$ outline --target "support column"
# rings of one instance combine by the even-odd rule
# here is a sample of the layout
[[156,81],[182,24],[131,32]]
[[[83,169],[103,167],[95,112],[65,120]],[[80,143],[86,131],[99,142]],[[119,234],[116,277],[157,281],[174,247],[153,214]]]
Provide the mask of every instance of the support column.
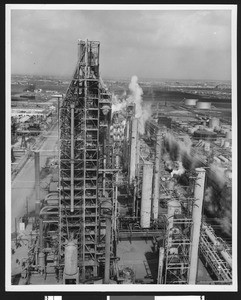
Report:
[[192,215],[193,223],[193,230],[192,245],[190,263],[189,284],[196,284],[197,271],[198,261],[198,254],[199,244],[200,234],[202,215],[202,211],[204,194],[205,180],[205,176],[206,170],[202,168],[196,168],[197,176],[195,184],[194,193],[194,197],[195,201],[193,207]]
[[39,220],[39,248],[40,252],[42,252],[44,248],[43,237],[43,220],[41,217]]
[[135,153],[136,151],[135,166],[136,166],[135,171],[135,176],[138,176],[139,174],[138,164],[139,164],[140,148],[140,141],[138,137],[138,133],[140,131],[138,131],[140,126],[137,121],[137,127],[136,131],[137,129],[136,144],[136,148]]
[[161,132],[159,129],[156,136],[155,161],[155,165],[154,182],[153,204],[152,205],[152,216],[154,220],[157,220],[158,218],[159,201],[160,193],[159,189],[160,181],[160,167],[161,151],[162,137]]
[[159,252],[159,258],[158,273],[157,284],[161,284],[163,283],[162,280],[163,269],[164,263],[164,248],[162,247],[160,247]]
[[70,211],[73,212],[74,212],[74,104],[71,104],[71,202],[70,207],[71,205]]
[[104,280],[104,284],[109,284],[110,280],[110,251],[111,233],[111,227],[112,225],[111,216],[106,216],[106,230],[105,247],[105,265]]

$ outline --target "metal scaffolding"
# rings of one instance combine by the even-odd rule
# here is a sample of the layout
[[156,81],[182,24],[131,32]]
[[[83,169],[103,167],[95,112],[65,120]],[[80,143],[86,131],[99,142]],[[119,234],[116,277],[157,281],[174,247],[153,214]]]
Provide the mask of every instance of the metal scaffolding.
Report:
[[203,262],[210,268],[217,279],[214,284],[232,284],[232,256],[228,247],[224,241],[220,238],[216,236],[212,227],[204,223],[201,230],[200,245],[200,255]]
[[166,253],[166,261],[164,277],[164,284],[188,284],[190,265],[191,241],[192,226],[193,222],[191,218],[187,218],[187,217],[181,214],[175,214],[173,217],[173,226],[167,233],[168,237],[166,241],[166,245],[165,249]]
[[[108,201],[112,209],[114,196],[113,179],[113,168],[110,164],[112,152],[108,140],[108,133],[111,114],[111,97],[104,86],[99,75],[99,42],[78,40],[78,62],[72,79],[61,107],[59,116],[60,126],[59,177],[59,264],[63,263],[63,257],[66,240],[73,239],[77,239],[78,249],[78,264],[80,271],[82,281],[98,275],[99,259],[104,257],[105,247],[104,239],[105,233],[105,218],[101,217],[100,213],[101,201]],[[108,166],[108,173],[106,170]]]

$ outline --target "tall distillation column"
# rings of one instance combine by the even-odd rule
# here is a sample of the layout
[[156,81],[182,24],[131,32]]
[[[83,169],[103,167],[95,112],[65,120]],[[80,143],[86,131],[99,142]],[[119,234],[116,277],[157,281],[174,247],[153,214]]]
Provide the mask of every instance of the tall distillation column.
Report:
[[132,122],[131,133],[131,145],[130,162],[130,166],[129,183],[131,184],[134,178],[135,178],[136,168],[136,148],[138,136],[138,120],[137,118],[133,118]]
[[204,196],[205,178],[205,173],[206,173],[205,169],[201,168],[196,168],[197,176],[195,183],[194,195],[194,199],[195,201],[193,207],[192,215],[193,223],[193,232],[192,245],[190,263],[189,284],[196,284],[196,280],[198,263],[198,255],[199,243],[201,226],[202,214],[203,200]]
[[161,153],[161,149],[162,139],[161,130],[159,129],[156,135],[156,142],[155,157],[155,161],[154,180],[154,191],[153,196],[152,215],[154,220],[157,220],[158,218],[158,209],[159,203],[160,189],[159,184],[160,186],[160,165]]
[[142,229],[143,228],[148,228],[150,227],[151,207],[152,188],[153,172],[153,163],[149,162],[145,162],[143,168],[143,176],[142,189],[141,208],[141,217],[140,221]]

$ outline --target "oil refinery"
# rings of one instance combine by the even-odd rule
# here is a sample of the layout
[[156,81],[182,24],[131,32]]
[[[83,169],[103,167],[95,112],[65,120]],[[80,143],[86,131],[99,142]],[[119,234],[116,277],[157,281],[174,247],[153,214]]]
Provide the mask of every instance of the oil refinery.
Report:
[[[21,150],[26,144],[26,138],[30,131],[43,145],[44,139],[38,136],[45,129],[45,138],[56,138],[56,142],[43,148],[36,144],[28,153],[27,158],[34,171],[28,181],[33,184],[34,210],[22,204],[22,217],[17,219],[13,215],[12,252],[12,285],[149,284],[229,285],[233,284],[232,257],[232,125],[226,110],[216,107],[210,102],[194,97],[178,102],[165,101],[153,102],[143,101],[143,90],[136,76],[132,77],[127,94],[114,95],[100,77],[100,43],[96,41],[78,40],[78,62],[65,95],[55,94],[51,100],[39,107],[12,108],[12,117],[21,114],[21,126],[13,132],[21,139]],[[14,164],[18,151],[12,148],[12,181],[23,171],[28,162],[24,161],[17,171]],[[44,183],[43,170],[48,167],[48,173],[48,193],[42,193]],[[35,116],[34,125],[26,126],[31,114]],[[55,128],[48,136],[48,128]],[[16,204],[12,197],[12,211]]]

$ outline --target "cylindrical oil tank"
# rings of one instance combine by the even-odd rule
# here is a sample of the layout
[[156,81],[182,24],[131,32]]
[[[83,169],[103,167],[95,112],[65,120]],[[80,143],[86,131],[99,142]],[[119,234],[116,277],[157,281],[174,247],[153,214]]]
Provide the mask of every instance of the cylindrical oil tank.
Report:
[[211,102],[197,102],[196,107],[198,109],[211,109]]
[[64,273],[67,275],[75,275],[78,271],[78,262],[77,257],[78,259],[77,247],[76,243],[73,241],[69,241],[65,247],[65,266]]
[[153,171],[153,164],[150,162],[145,162],[144,166],[143,167],[143,176],[142,189],[141,208],[141,217],[140,221],[142,229],[143,228],[148,228],[150,227],[151,207],[152,203],[151,199],[152,195],[152,191]]
[[209,123],[209,127],[211,128],[215,128],[220,126],[220,122],[219,118],[214,117],[210,119]]
[[184,103],[186,104],[184,105],[191,106],[195,106],[197,101],[199,100],[197,99],[185,99]]

